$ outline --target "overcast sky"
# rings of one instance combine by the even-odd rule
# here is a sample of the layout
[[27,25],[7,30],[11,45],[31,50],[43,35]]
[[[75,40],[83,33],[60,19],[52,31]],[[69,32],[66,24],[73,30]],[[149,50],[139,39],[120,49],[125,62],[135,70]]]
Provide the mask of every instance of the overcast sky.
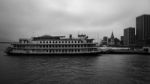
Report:
[[87,34],[91,37],[96,39],[101,38],[104,36],[110,36],[112,31],[113,31],[115,36],[118,37],[123,34],[123,29],[131,26],[135,27],[135,18],[140,15],[145,14],[150,14],[150,0],[0,0],[0,37],[1,41],[8,40],[16,40],[22,37],[24,38],[25,37],[38,36],[47,34],[52,35],[67,35],[71,33],[75,35],[79,33],[83,33]]

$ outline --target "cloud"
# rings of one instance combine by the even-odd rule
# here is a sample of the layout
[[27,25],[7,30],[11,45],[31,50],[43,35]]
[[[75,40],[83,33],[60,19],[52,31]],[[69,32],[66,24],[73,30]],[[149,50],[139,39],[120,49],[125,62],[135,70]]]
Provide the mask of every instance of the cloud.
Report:
[[12,0],[0,0],[0,38],[4,38],[10,40],[17,40],[18,38],[25,37],[30,37],[34,35],[34,33],[39,35],[48,34],[54,35],[57,34],[65,34],[79,32],[85,32],[94,37],[96,36],[95,32],[99,33],[100,37],[104,35],[110,35],[113,30],[118,38],[122,33],[123,29],[130,26],[135,26],[135,17],[146,13],[150,14],[150,1],[148,0]]

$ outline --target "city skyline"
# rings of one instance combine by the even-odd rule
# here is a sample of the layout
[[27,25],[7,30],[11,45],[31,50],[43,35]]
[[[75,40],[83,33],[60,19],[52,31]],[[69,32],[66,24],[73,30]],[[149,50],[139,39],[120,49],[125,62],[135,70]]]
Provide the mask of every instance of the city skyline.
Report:
[[148,0],[136,1],[138,0],[85,0],[87,1],[81,0],[61,0],[63,1],[55,0],[21,0],[23,1],[17,0],[10,1],[6,0],[0,0],[0,13],[1,11],[0,18],[0,37],[1,41],[8,40],[16,40],[20,38],[44,35],[46,34],[51,35],[63,35],[68,36],[66,35],[72,34],[76,36],[78,33],[82,33],[87,34],[91,37],[96,39],[101,38],[104,36],[109,36],[110,38],[112,30],[114,32],[114,36],[118,38],[123,35],[123,29],[129,27],[135,27],[136,19],[136,17],[145,14],[150,14],[150,1]]

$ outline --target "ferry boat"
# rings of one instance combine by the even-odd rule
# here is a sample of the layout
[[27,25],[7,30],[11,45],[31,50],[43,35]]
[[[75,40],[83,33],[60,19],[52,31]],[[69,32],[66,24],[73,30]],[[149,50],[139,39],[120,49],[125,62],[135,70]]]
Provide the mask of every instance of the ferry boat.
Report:
[[81,34],[80,36],[79,34],[77,38],[73,38],[71,34],[67,39],[65,36],[54,36],[46,35],[37,37],[33,37],[28,39],[19,39],[19,42],[15,42],[11,43],[11,46],[7,48],[6,53],[9,55],[65,55],[63,54],[68,55],[94,55],[99,54],[97,46],[97,45],[98,44],[93,42],[94,39],[89,39],[85,34]]

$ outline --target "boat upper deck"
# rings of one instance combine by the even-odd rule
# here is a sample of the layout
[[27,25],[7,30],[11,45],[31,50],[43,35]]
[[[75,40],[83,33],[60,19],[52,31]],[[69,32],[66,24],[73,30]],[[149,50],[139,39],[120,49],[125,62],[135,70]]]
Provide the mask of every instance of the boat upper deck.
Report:
[[83,44],[96,44],[94,43],[93,42],[94,39],[88,39],[88,36],[84,35],[78,35],[78,38],[72,38],[72,36],[71,34],[69,38],[65,38],[65,36],[53,36],[43,35],[45,36],[38,37],[34,37],[30,39],[19,39],[19,42],[14,42],[10,44],[13,44],[20,45],[18,44],[22,45],[26,45],[26,44],[30,45],[34,44],[32,45],[36,44],[41,45],[45,44],[49,44],[50,45],[51,44],[56,45],[54,44],[58,45],[62,45],[66,44],[64,45],[70,44],[74,45],[78,44],[82,45]]

